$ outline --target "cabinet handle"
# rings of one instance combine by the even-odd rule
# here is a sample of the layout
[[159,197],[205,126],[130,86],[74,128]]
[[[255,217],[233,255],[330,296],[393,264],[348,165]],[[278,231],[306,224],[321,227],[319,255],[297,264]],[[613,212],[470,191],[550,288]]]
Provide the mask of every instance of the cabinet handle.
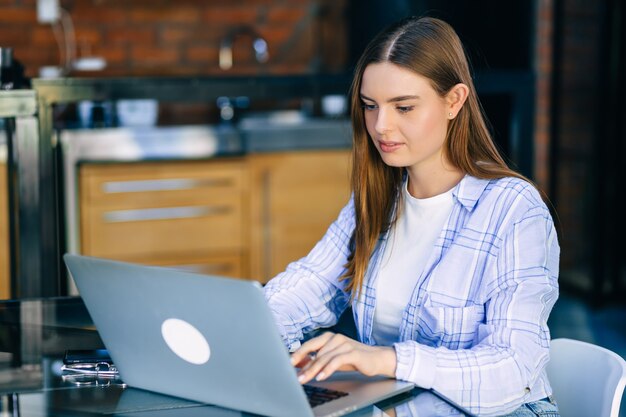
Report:
[[233,186],[235,181],[231,178],[183,179],[169,179],[147,180],[125,181],[117,181],[105,182],[102,186],[103,192],[107,194],[118,193],[126,193],[156,191],[181,190],[205,187],[222,186]]
[[146,209],[123,210],[104,212],[103,217],[104,223],[114,223],[139,221],[162,220],[193,218],[215,215],[225,214],[234,210],[229,206],[191,206],[187,207],[150,208]]
[[187,272],[211,275],[224,275],[230,272],[233,268],[233,264],[223,263],[218,264],[197,264],[175,265],[167,266],[166,268]]

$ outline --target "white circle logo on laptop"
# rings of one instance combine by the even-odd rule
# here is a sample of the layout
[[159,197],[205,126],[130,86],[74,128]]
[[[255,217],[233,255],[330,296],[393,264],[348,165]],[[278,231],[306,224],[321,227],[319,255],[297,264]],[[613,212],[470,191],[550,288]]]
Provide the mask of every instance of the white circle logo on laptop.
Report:
[[189,323],[183,320],[171,318],[166,320],[162,323],[161,330],[162,336],[168,346],[177,356],[186,361],[196,365],[201,365],[208,362],[211,353],[208,342],[198,329]]

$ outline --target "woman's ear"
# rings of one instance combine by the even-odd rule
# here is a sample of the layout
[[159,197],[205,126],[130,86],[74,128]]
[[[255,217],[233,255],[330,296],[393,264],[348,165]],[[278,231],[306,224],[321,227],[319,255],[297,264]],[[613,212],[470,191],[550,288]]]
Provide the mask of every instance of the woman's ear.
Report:
[[467,98],[469,93],[469,89],[466,85],[462,83],[458,83],[450,89],[446,96],[446,102],[449,119],[453,119],[455,118],[465,102]]

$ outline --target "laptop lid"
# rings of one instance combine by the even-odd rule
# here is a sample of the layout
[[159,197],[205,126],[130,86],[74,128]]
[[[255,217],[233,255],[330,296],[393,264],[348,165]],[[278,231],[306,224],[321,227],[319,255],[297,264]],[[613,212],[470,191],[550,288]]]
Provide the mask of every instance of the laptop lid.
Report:
[[64,259],[100,335],[124,381],[131,386],[229,408],[275,417],[308,416],[339,416],[412,389],[414,384],[391,379],[337,376],[319,386],[338,384],[351,394],[312,409],[300,384],[265,300],[259,282],[193,274],[166,268],[137,265],[75,255],[65,255]]

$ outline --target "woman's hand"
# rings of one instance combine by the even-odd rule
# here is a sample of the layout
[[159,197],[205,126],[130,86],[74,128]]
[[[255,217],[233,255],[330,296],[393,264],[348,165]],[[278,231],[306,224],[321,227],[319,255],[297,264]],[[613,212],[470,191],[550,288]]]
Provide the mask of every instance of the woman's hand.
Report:
[[367,376],[382,375],[395,378],[396,362],[396,355],[394,347],[371,346],[360,343],[343,335],[327,332],[306,342],[297,351],[292,354],[291,359],[293,365],[301,368],[298,378],[302,385],[314,378],[319,381],[326,379],[336,371],[357,371]]

